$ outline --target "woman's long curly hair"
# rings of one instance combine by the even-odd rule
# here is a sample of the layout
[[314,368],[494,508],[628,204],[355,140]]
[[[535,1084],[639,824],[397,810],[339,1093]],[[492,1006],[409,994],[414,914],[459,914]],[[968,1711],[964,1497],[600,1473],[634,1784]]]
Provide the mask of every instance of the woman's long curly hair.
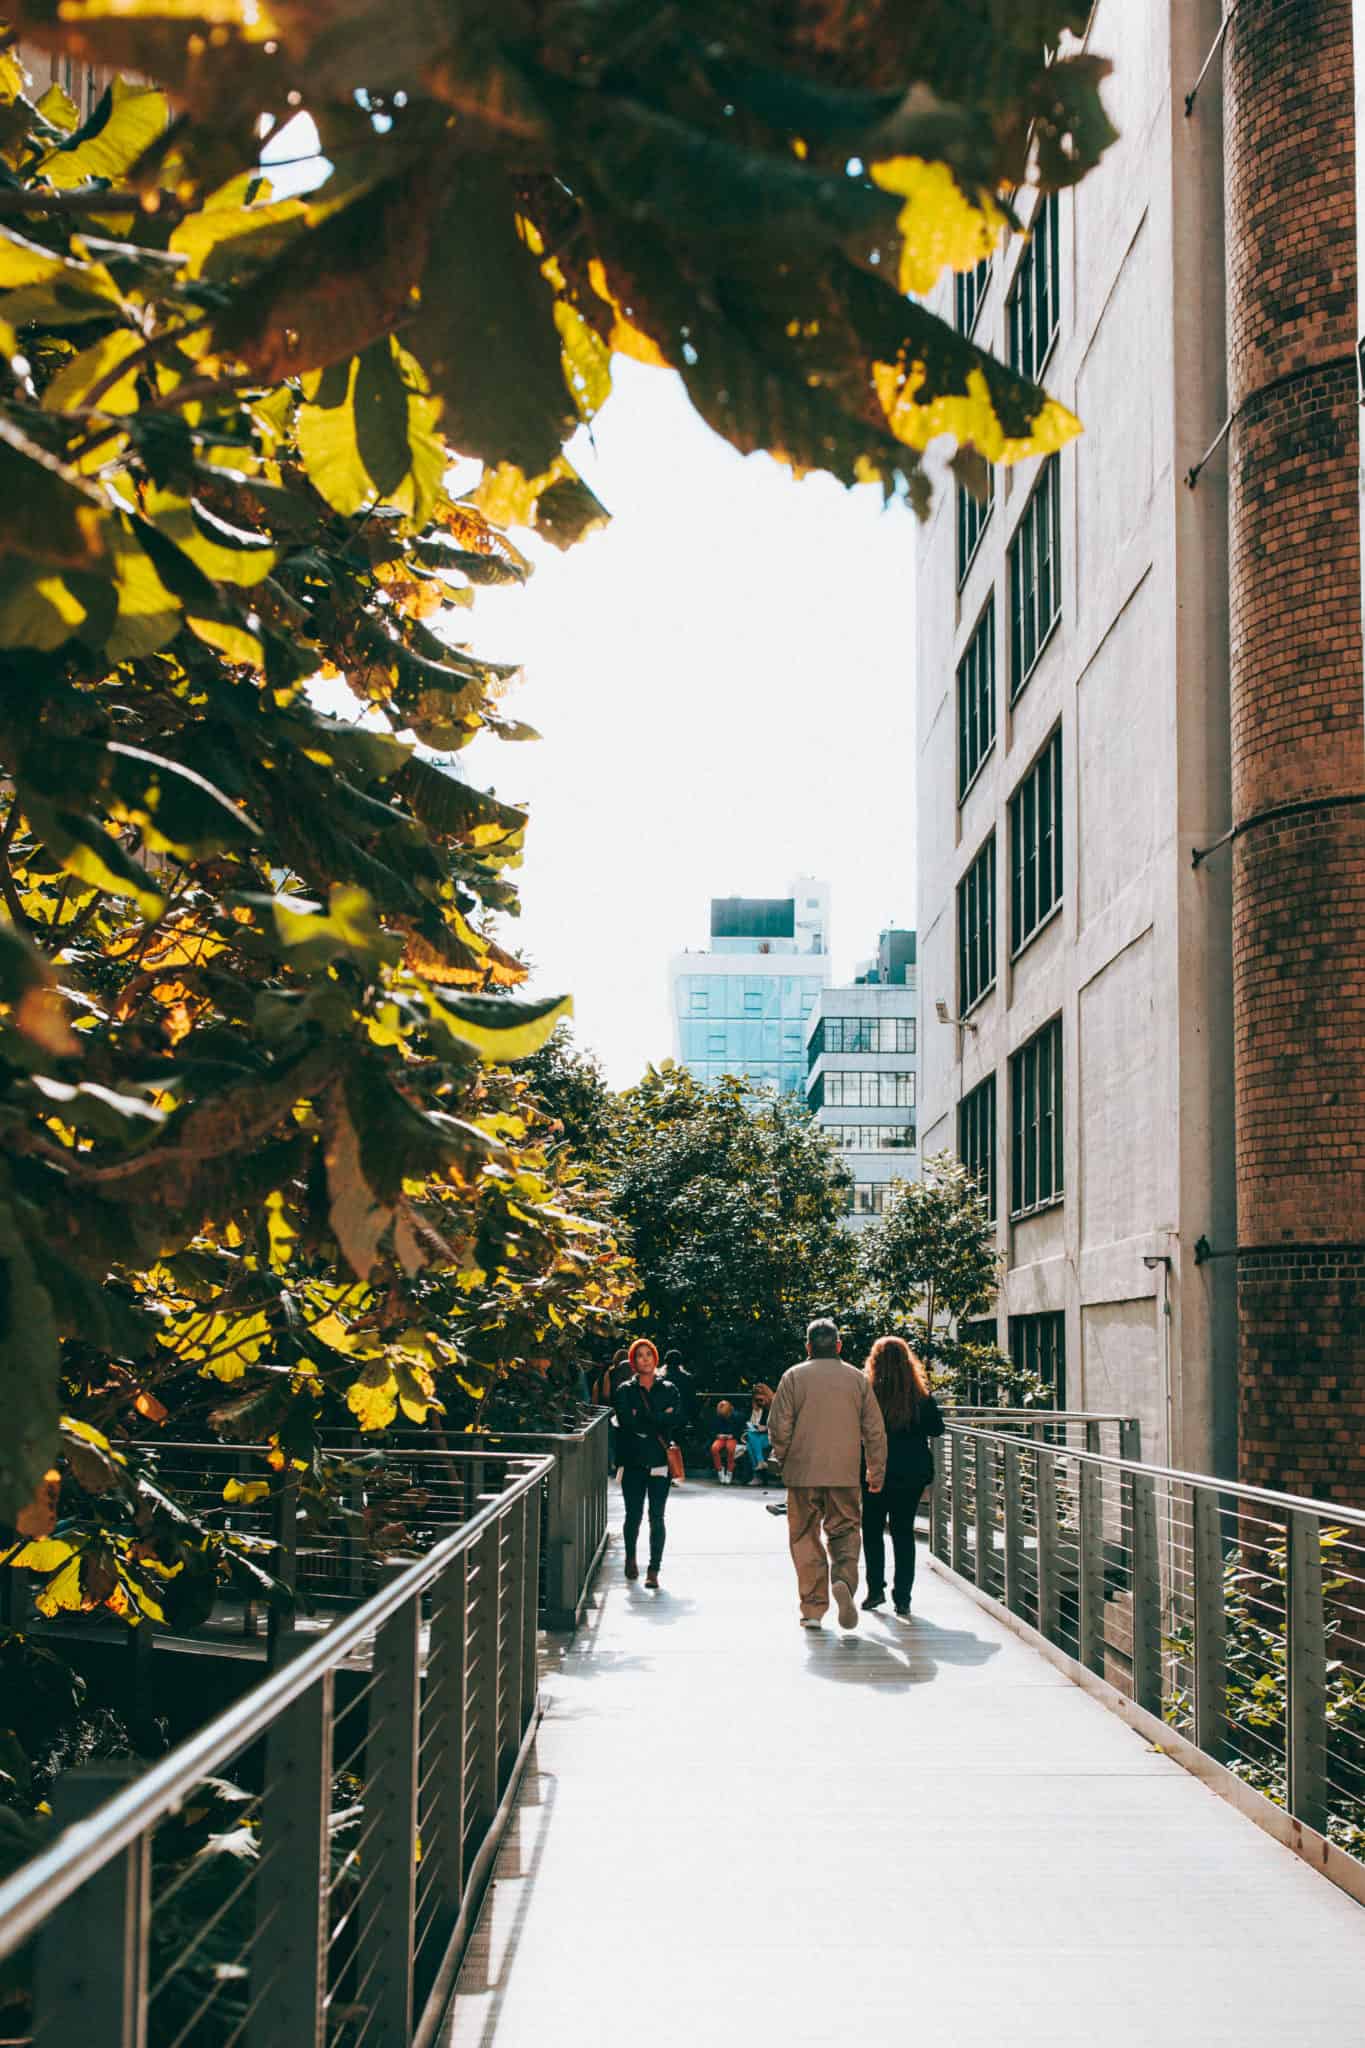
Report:
[[866,1371],[875,1392],[887,1431],[913,1427],[918,1418],[921,1403],[930,1397],[928,1377],[923,1363],[902,1338],[887,1334],[876,1341],[867,1360]]

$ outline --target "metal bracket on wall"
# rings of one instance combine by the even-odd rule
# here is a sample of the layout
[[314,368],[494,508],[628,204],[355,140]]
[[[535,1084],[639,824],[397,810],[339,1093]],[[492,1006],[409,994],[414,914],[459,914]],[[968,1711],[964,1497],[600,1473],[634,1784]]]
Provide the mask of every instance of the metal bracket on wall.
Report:
[[1186,118],[1192,116],[1198,93],[1211,66],[1221,50],[1231,23],[1238,11],[1242,0],[1232,0],[1232,4],[1227,8],[1217,34],[1192,88],[1185,96],[1184,105]]
[[1185,481],[1188,489],[1195,489],[1202,471],[1226,439],[1237,419],[1240,407],[1229,412],[1217,434],[1201,458],[1187,471]]

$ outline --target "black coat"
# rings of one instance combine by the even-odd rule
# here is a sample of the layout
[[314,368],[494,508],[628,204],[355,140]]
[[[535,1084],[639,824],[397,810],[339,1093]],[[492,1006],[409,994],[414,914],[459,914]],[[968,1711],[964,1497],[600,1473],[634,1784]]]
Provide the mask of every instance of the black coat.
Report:
[[944,1422],[933,1396],[921,1400],[915,1423],[908,1427],[887,1431],[888,1455],[884,1490],[922,1488],[933,1482],[935,1468],[929,1440],[944,1435]]
[[617,1463],[633,1470],[647,1471],[667,1463],[667,1446],[673,1442],[682,1416],[682,1401],[678,1386],[664,1378],[657,1376],[648,1394],[633,1376],[629,1383],[618,1388],[613,1398],[613,1407],[618,1430]]

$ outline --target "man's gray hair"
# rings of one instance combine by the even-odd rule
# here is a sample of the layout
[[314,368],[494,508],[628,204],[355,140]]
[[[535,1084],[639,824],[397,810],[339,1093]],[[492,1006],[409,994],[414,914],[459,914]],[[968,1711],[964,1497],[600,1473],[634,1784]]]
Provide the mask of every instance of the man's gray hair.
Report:
[[837,1356],[839,1347],[839,1333],[835,1323],[831,1318],[822,1317],[814,1320],[808,1325],[806,1336],[808,1352],[814,1358],[828,1358]]

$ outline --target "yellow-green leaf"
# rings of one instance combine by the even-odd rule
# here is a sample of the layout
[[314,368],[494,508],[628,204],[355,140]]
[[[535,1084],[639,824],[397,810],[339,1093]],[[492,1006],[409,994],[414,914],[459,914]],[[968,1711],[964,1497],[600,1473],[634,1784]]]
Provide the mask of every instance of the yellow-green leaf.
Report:
[[900,290],[923,295],[931,290],[945,267],[963,273],[992,254],[1009,223],[1003,211],[984,187],[970,198],[946,164],[906,155],[871,165],[871,177],[879,187],[904,198],[897,224],[901,238]]
[[70,190],[99,177],[113,183],[123,176],[164,132],[170,113],[165,95],[154,88],[135,85],[117,77],[110,88],[108,114],[98,131],[53,148],[40,161],[38,173],[57,189]]
[[447,454],[437,428],[439,405],[428,393],[425,377],[414,357],[388,338],[355,357],[306,378],[297,423],[298,443],[310,481],[335,511],[347,516],[382,505],[393,505],[419,525],[430,515],[442,488]]
[[265,1480],[244,1480],[233,1478],[224,1485],[222,1497],[226,1503],[248,1505],[268,1496],[270,1491],[270,1483]]

